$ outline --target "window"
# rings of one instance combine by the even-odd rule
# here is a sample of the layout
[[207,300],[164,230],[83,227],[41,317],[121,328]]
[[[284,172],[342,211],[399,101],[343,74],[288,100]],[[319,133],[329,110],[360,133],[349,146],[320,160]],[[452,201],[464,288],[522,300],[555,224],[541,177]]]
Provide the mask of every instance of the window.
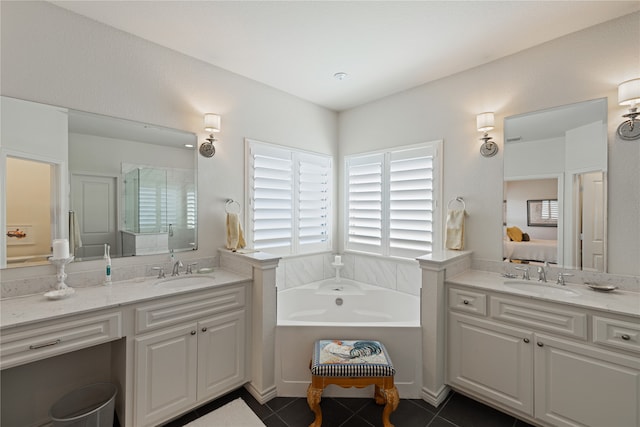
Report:
[[288,255],[309,253],[330,250],[332,182],[332,161],[330,156],[306,152],[256,141],[247,140],[247,206],[249,206],[247,222],[247,240],[254,248],[280,255]]
[[346,201],[346,223],[345,249],[378,254],[386,256],[413,257],[431,252],[439,235],[435,213],[440,179],[439,153],[441,141],[413,146],[402,147],[387,151],[348,156],[345,159]]

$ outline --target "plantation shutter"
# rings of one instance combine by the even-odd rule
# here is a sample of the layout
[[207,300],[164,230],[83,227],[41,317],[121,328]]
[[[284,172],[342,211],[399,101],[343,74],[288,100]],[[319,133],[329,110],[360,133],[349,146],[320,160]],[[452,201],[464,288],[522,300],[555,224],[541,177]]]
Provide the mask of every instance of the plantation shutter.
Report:
[[432,252],[437,235],[436,206],[439,173],[437,155],[441,141],[399,148],[387,151],[348,156],[345,161],[346,199],[346,226],[345,249],[396,257],[411,258]]
[[390,152],[389,193],[389,254],[395,256],[412,256],[418,253],[427,253],[432,251],[433,229],[433,159],[432,149],[424,148]]
[[248,218],[247,242],[254,247],[279,255],[286,255],[317,252],[331,250],[331,238],[332,161],[330,156],[299,151],[256,141],[248,141],[247,171],[248,177],[247,203],[250,207]]
[[279,248],[290,248],[292,244],[293,216],[293,163],[291,157],[291,153],[286,150],[254,144],[250,144],[250,153],[249,200],[251,204],[250,223],[250,235],[255,249],[275,251]]
[[299,252],[306,252],[330,249],[328,245],[329,241],[330,226],[329,222],[331,171],[331,158],[299,153],[297,157],[298,175],[298,200],[297,204],[298,210],[297,221]]
[[347,249],[360,250],[371,253],[382,253],[383,188],[382,184],[383,174],[383,165],[384,157],[382,153],[373,155],[354,157],[347,160],[346,168],[347,172],[347,202],[348,228],[346,245]]

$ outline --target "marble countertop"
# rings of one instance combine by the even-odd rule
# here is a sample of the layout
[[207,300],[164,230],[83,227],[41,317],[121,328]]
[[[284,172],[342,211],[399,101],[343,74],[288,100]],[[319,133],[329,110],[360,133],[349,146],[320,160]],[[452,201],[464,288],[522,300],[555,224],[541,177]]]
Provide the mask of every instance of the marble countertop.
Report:
[[[511,294],[516,296],[564,304],[576,307],[596,309],[619,314],[632,316],[640,318],[640,293],[617,290],[610,292],[595,291],[585,285],[569,283],[564,286],[557,285],[554,281],[539,285],[576,291],[580,295],[558,295],[552,292],[545,293],[544,289],[536,292],[516,289],[504,283],[509,280],[522,281],[517,279],[507,279],[496,273],[473,270],[468,270],[445,280],[447,283],[467,286],[485,290]],[[531,280],[531,284],[539,284],[535,280]]]
[[251,277],[220,269],[216,269],[213,273],[206,274],[183,275],[179,278],[195,277],[199,276],[213,279],[205,284],[196,284],[177,287],[165,286],[158,286],[158,278],[147,277],[115,282],[108,286],[95,286],[76,288],[74,294],[65,298],[51,301],[42,294],[17,297],[0,300],[0,328],[3,330],[32,323],[122,306],[130,304],[144,302],[159,298],[190,293],[251,280]]

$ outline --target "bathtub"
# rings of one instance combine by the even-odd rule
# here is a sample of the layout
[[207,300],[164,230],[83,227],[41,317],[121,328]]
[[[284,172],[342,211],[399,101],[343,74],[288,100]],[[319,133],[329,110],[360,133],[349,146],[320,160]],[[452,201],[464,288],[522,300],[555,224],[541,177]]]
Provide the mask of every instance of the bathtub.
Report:
[[[314,342],[320,339],[374,339],[383,342],[389,353],[396,369],[395,382],[402,398],[420,398],[422,378],[422,336],[420,324],[420,297],[343,278],[338,282],[331,278],[322,281],[278,292],[277,302],[276,353],[276,383],[278,396],[305,397],[310,378],[309,363]],[[345,389],[335,386],[329,386],[322,396],[339,397],[373,397],[373,387]]]

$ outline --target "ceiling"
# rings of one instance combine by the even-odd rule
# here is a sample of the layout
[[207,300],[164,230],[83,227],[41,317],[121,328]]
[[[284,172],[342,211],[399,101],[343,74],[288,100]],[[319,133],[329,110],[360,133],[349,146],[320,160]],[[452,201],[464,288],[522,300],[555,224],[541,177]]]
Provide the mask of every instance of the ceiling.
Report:
[[[336,111],[348,109],[497,59],[582,29],[640,10],[639,1],[313,1],[50,1],[58,6],[182,53]],[[341,81],[333,77],[338,71],[349,75]]]

